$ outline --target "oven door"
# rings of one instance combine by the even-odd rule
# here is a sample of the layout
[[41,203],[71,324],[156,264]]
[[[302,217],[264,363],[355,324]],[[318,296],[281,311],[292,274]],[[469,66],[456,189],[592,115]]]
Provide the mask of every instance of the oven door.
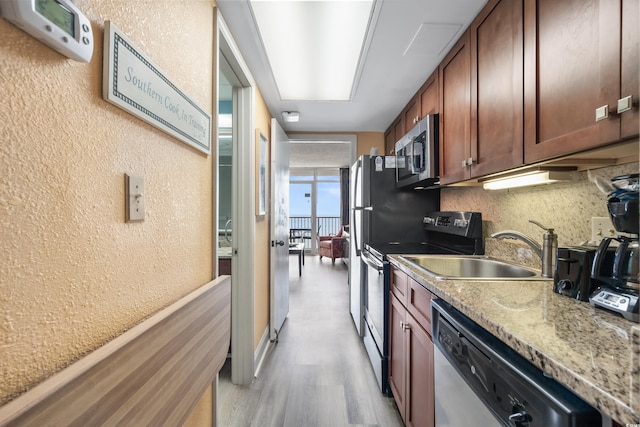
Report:
[[365,250],[362,254],[363,267],[366,267],[366,280],[364,292],[364,320],[363,341],[374,370],[381,392],[385,394],[389,394],[388,377],[388,327],[389,305],[389,263],[374,256],[369,252]]

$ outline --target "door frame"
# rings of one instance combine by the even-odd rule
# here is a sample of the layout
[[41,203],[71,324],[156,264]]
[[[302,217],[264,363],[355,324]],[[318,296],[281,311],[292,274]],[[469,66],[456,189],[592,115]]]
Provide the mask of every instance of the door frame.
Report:
[[[219,54],[223,55],[240,83],[240,87],[234,88],[233,111],[234,120],[233,133],[232,185],[234,189],[232,199],[232,220],[234,225],[232,253],[231,342],[231,378],[233,384],[248,385],[253,381],[255,369],[254,356],[254,274],[253,264],[255,235],[254,209],[255,205],[255,165],[253,107],[255,82],[218,8],[214,6],[215,70],[215,86],[217,91],[220,65]],[[217,209],[214,221],[214,241],[216,257],[213,264],[217,267]],[[218,99],[216,94],[214,107],[217,128]],[[218,172],[217,159],[214,174]]]

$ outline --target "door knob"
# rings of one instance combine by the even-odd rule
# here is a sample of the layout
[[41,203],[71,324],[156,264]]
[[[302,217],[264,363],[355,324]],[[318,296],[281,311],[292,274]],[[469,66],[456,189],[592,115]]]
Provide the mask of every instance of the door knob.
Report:
[[285,244],[286,243],[282,240],[278,241],[272,241],[272,247],[279,246],[284,246]]

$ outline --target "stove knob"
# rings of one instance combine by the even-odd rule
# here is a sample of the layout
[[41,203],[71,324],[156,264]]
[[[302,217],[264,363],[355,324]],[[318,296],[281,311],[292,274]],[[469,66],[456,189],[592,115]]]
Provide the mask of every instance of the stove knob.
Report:
[[520,411],[512,414],[509,417],[509,421],[513,423],[516,427],[521,427],[528,426],[529,424],[532,420],[531,416],[524,411]]

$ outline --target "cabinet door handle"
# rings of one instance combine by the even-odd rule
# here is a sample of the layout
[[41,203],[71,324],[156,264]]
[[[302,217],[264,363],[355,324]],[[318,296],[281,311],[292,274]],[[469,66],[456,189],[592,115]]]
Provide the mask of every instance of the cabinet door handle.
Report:
[[631,95],[626,97],[625,97],[618,100],[617,105],[617,113],[620,114],[629,110],[633,109],[633,99]]
[[462,161],[462,167],[465,168],[468,166],[472,166],[474,162],[474,159],[471,157],[470,157],[467,159]]
[[409,329],[411,329],[410,325],[406,323],[400,322],[402,323],[402,327],[403,331],[405,331]]
[[600,107],[595,110],[595,120],[596,122],[607,119],[609,116],[609,109],[608,105],[605,105]]

